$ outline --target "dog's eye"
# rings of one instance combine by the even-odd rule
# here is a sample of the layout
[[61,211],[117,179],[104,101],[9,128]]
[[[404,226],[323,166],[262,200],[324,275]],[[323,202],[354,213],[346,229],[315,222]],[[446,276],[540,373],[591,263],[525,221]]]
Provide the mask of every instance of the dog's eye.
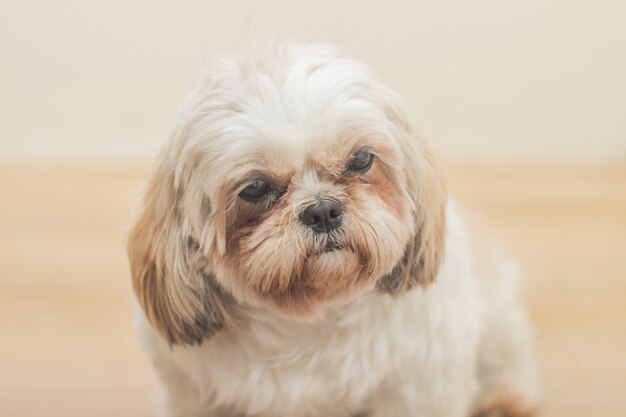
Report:
[[245,200],[250,201],[257,201],[264,197],[272,191],[272,187],[270,183],[261,179],[257,179],[252,182],[245,187],[238,195]]
[[365,150],[361,150],[354,154],[353,158],[348,166],[348,171],[355,173],[364,173],[368,171],[372,165],[373,161],[373,156],[369,151]]

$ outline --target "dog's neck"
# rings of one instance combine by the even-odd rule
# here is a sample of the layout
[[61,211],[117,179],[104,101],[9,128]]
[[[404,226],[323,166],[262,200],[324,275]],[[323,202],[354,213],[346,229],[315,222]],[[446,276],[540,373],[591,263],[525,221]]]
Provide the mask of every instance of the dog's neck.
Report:
[[400,304],[394,301],[394,297],[381,293],[374,288],[347,302],[326,306],[317,317],[309,319],[288,316],[263,307],[255,307],[248,305],[239,305],[238,308],[236,328],[226,329],[226,333],[230,333],[234,336],[245,335],[255,337],[268,336],[275,342],[283,338],[291,343],[295,340],[305,341],[313,336],[316,344],[322,339],[344,334],[362,326],[367,327],[375,326],[377,321],[384,320],[393,310],[399,308]]

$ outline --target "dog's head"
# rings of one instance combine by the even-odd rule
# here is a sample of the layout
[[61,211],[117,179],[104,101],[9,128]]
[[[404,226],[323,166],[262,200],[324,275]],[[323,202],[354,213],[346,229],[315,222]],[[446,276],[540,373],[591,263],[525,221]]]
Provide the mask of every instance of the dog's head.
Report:
[[432,281],[437,273],[444,238],[446,197],[443,184],[426,145],[415,133],[399,97],[374,79],[370,72],[357,62],[340,57],[333,48],[323,45],[286,44],[266,53],[239,59],[216,61],[207,76],[189,97],[147,192],[144,210],[131,235],[129,247],[134,288],[150,322],[172,343],[197,343],[229,324],[235,303],[261,306],[294,318],[314,318],[325,305],[347,301],[374,289],[394,294]]

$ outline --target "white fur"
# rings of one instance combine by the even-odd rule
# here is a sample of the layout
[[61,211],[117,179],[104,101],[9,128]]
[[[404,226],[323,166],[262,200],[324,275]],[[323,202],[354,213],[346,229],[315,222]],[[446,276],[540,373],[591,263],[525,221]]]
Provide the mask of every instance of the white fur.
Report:
[[[437,279],[429,288],[414,290],[397,298],[379,294],[371,294],[347,304],[330,309],[322,320],[310,323],[294,322],[257,310],[248,310],[249,325],[235,333],[222,333],[196,347],[169,346],[152,328],[140,312],[137,324],[143,341],[164,384],[164,416],[264,416],[269,417],[354,416],[363,411],[374,417],[432,416],[443,417],[467,416],[478,389],[477,371],[481,325],[489,308],[497,308],[508,315],[498,317],[499,323],[489,330],[498,330],[491,337],[494,342],[509,333],[520,343],[510,346],[504,371],[496,374],[505,379],[498,387],[504,390],[511,384],[524,384],[522,389],[536,400],[536,372],[528,356],[527,323],[516,314],[518,309],[506,284],[501,286],[504,294],[480,294],[472,269],[471,253],[461,220],[451,207],[448,211],[448,227],[445,259]],[[500,306],[486,304],[489,299],[499,299]],[[499,279],[508,281],[515,277],[504,273]]]
[[[154,363],[163,387],[163,415],[191,417],[463,417],[505,401],[515,401],[526,411],[534,406],[539,395],[527,321],[515,300],[515,275],[504,260],[487,281],[475,273],[474,258],[463,224],[452,203],[448,203],[446,237],[442,264],[433,283],[393,297],[370,287],[349,298],[326,305],[313,320],[296,319],[267,308],[224,271],[216,270],[216,279],[240,304],[237,313],[238,327],[223,329],[197,346],[169,344],[138,309],[137,324],[141,338]],[[175,138],[185,134],[185,142],[173,140],[163,155],[163,165],[175,173],[175,184],[187,183],[181,209],[198,215],[204,193],[216,202],[225,179],[239,178],[260,160],[279,166],[288,162],[299,168],[310,150],[328,148],[340,130],[353,126],[377,139],[399,160],[387,161],[399,183],[418,183],[423,156],[416,150],[419,145],[403,135],[376,103],[397,100],[396,96],[377,82],[359,63],[345,59],[326,70],[310,75],[310,68],[336,59],[334,50],[325,46],[291,46],[292,66],[289,73],[281,73],[282,91],[263,74],[278,72],[267,68],[255,74],[255,64],[244,67],[252,74],[242,74],[235,61],[223,61],[211,75],[212,88],[200,85],[181,114],[180,130],[173,133]],[[377,200],[372,199],[370,221],[385,234],[376,237],[380,246],[389,238],[388,247],[402,246],[415,226],[408,217],[402,223]],[[216,246],[221,255],[225,250],[218,221],[191,215],[181,226],[185,234],[195,236],[206,255]],[[334,188],[305,169],[293,197],[304,200]],[[219,101],[240,103],[245,111],[231,113]],[[420,196],[406,195],[402,197],[418,205]],[[199,152],[203,158],[193,164],[188,161]],[[299,47],[311,59],[298,56]],[[187,271],[188,265],[177,265],[177,270]],[[272,65],[272,61],[259,60],[260,65]],[[184,297],[174,300],[184,308]],[[341,253],[326,256],[341,260]],[[395,262],[403,254],[396,249]],[[298,229],[294,236],[307,236]]]

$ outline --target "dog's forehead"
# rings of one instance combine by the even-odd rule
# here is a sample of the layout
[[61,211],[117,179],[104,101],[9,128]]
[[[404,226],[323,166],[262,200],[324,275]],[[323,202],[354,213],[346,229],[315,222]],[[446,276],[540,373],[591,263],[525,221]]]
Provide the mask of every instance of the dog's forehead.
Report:
[[[303,52],[300,48],[282,53],[239,61],[225,66],[219,71],[211,95],[211,105],[216,109],[198,136],[200,146],[211,165],[219,167],[224,178],[236,180],[253,176],[255,172],[269,172],[282,177],[312,165],[336,171],[342,167],[358,146],[379,145],[383,137],[392,142],[394,127],[388,115],[386,89],[376,81],[365,67],[354,61],[338,58],[331,49],[317,47]],[[382,144],[393,149],[394,143]],[[201,140],[209,137],[209,141]]]
[[[349,127],[343,128],[339,125],[334,129],[327,128],[318,130],[306,129],[294,124],[268,121],[261,132],[258,127],[247,137],[241,141],[241,150],[253,164],[261,168],[267,168],[275,173],[283,175],[300,171],[306,168],[322,169],[328,171],[337,171],[358,148],[363,147],[373,148],[367,134],[360,135],[358,129]],[[384,135],[380,134],[372,137],[380,138]]]
[[331,70],[329,74],[322,73],[318,76],[289,73],[279,82],[261,76],[256,80],[255,93],[241,108],[240,120],[246,127],[247,133],[244,141],[252,152],[263,155],[262,158],[280,167],[293,169],[315,162],[326,164],[335,163],[344,158],[346,153],[354,146],[356,141],[367,135],[386,135],[383,110],[376,103],[368,99],[364,84],[344,76],[338,80],[332,80],[334,74]]

